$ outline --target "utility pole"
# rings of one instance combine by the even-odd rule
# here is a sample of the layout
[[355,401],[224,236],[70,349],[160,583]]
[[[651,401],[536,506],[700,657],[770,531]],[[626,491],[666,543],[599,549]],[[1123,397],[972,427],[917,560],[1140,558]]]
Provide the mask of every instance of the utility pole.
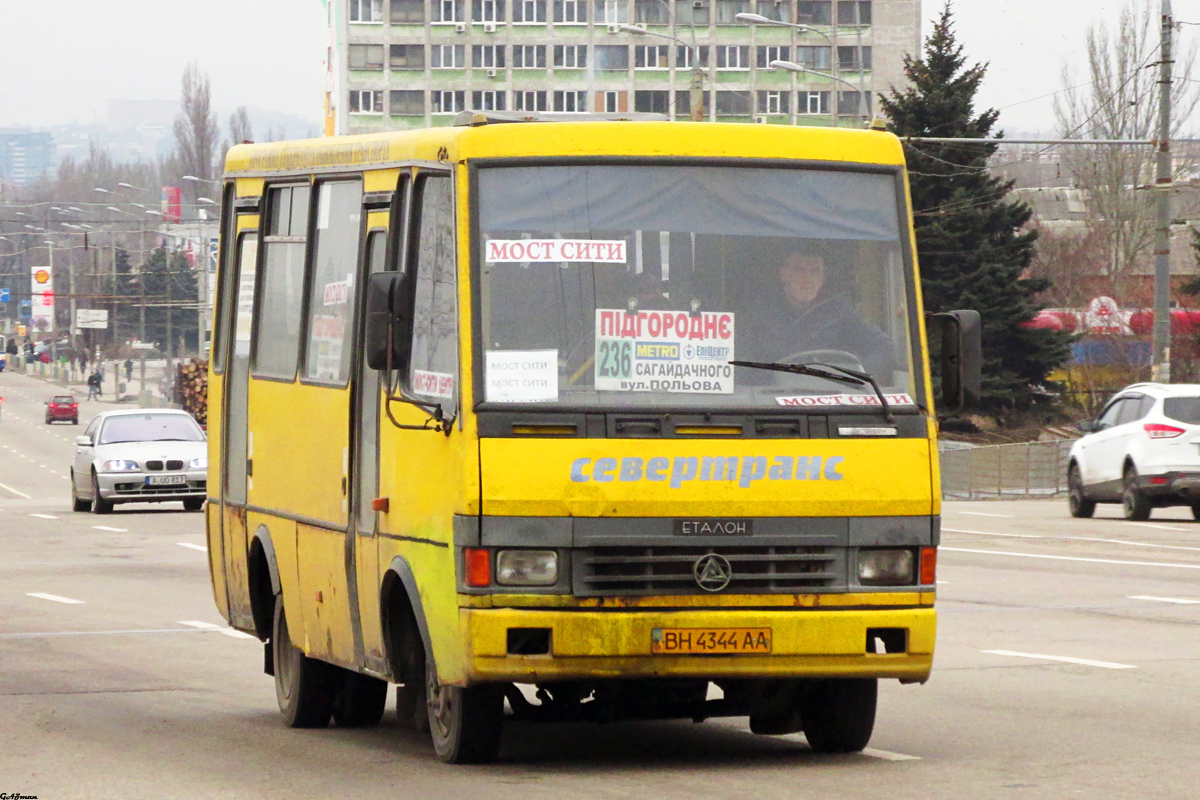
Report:
[[1170,0],[1162,0],[1160,57],[1159,68],[1159,122],[1158,129],[1156,185],[1158,189],[1157,206],[1157,226],[1155,234],[1154,323],[1151,381],[1170,383],[1170,224],[1171,220],[1170,189],[1172,170],[1170,143],[1173,21]]

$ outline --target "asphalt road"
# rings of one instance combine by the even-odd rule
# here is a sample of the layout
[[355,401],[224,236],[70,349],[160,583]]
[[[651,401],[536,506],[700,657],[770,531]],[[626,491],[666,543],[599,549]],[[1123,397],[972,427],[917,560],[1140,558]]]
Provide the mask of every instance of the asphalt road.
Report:
[[616,725],[510,726],[497,764],[478,768],[441,765],[425,737],[398,729],[389,713],[379,729],[298,731],[282,727],[259,643],[225,629],[212,600],[203,545],[202,514],[183,512],[179,504],[124,506],[108,517],[71,513],[66,475],[75,437],[103,404],[82,403],[80,426],[42,424],[43,403],[53,386],[2,372],[0,431],[0,791],[44,798],[546,798],[934,798],[1192,798],[1200,785],[1200,525],[1182,511],[1156,511],[1148,524],[1120,521],[1117,506],[1101,506],[1096,520],[1072,520],[1063,501],[946,504],[939,574],[940,631],[933,679],[923,687],[883,683],[874,738],[866,755],[816,756],[801,737],[758,737],[747,732],[745,719]]

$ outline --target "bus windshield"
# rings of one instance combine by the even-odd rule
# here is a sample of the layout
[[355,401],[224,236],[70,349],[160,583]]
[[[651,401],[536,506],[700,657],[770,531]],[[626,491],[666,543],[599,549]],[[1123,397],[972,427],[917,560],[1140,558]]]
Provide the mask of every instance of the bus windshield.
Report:
[[802,168],[611,165],[484,167],[478,171],[479,277],[484,402],[607,408],[662,406],[706,408],[877,405],[872,387],[730,364],[731,360],[833,365],[871,373],[892,406],[916,405],[915,360],[910,334],[910,280],[902,253],[908,230],[899,210],[895,173]]

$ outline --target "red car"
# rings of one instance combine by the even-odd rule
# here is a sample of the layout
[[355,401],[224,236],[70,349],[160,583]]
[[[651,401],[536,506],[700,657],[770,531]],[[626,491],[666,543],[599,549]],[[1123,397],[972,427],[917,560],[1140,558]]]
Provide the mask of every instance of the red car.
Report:
[[78,404],[75,398],[71,396],[56,396],[48,400],[45,419],[46,425],[56,421],[69,421],[73,424],[78,424]]

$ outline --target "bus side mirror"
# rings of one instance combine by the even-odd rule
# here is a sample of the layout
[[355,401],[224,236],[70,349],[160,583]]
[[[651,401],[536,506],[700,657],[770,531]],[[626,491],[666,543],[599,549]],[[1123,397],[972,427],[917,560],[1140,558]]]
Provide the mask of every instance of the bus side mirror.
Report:
[[365,330],[365,354],[368,366],[376,370],[403,370],[407,368],[408,354],[408,339],[412,313],[412,300],[406,275],[398,272],[383,272],[372,274],[369,278],[367,288],[367,316]]
[[981,390],[982,347],[981,342],[981,317],[977,311],[968,309],[928,315],[930,340],[937,339],[940,343],[940,370],[943,405],[953,411],[973,406],[978,402]]

